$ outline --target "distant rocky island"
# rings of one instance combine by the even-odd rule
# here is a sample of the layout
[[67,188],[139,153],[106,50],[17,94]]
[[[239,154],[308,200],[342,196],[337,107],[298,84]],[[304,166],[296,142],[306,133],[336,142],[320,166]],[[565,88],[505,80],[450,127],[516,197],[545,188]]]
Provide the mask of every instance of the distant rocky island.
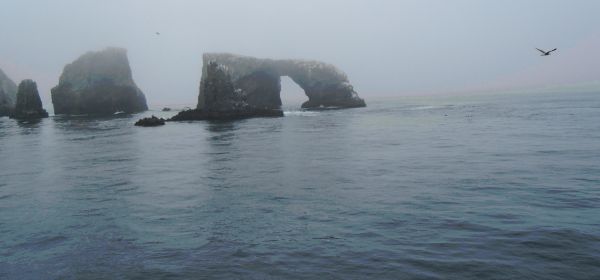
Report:
[[19,119],[32,119],[47,118],[48,114],[46,110],[43,109],[42,102],[37,88],[37,84],[32,80],[28,79],[24,80],[19,84],[17,93],[16,102],[14,110],[10,113],[10,118]]
[[86,53],[72,63],[65,66],[58,85],[51,90],[52,100],[55,114],[65,114],[76,115],[80,114],[97,115],[113,114],[117,112],[132,113],[142,112],[148,109],[145,96],[133,80],[126,49],[112,47],[101,51]]
[[331,64],[316,61],[300,60],[282,60],[264,59],[225,53],[209,53],[203,55],[203,66],[198,103],[196,109],[184,111],[170,119],[172,121],[240,118],[268,116],[284,116],[281,107],[281,76],[288,76],[304,90],[309,99],[302,104],[302,108],[310,109],[326,107],[345,108],[366,107],[364,100],[360,98],[344,73]]
[[[175,121],[248,118],[253,117],[278,117],[283,116],[281,97],[281,76],[288,76],[304,90],[308,100],[302,104],[302,108],[309,109],[366,107],[366,103],[355,91],[346,74],[334,66],[323,62],[307,60],[273,59],[264,59],[225,53],[208,53],[203,55],[203,64],[197,108],[182,111],[168,121]],[[145,96],[133,80],[126,49],[110,47],[100,51],[85,53],[73,62],[65,66],[57,86],[51,89],[51,97],[55,114],[78,115],[106,115],[118,113],[136,113],[148,110]],[[0,116],[10,116],[14,118],[38,118],[47,117],[47,112],[43,109],[36,83],[32,80],[25,80],[18,86],[0,70]],[[140,121],[138,125],[147,126],[162,125],[164,120],[156,118],[147,118]],[[169,111],[169,107],[162,110]]]
[[9,116],[14,109],[16,102],[17,86],[0,68],[0,117],[5,116]]
[[21,82],[18,87],[0,68],[0,117],[5,116],[15,119],[36,119],[49,117],[47,111],[43,109],[41,99],[37,88],[37,84],[32,80],[28,79]]

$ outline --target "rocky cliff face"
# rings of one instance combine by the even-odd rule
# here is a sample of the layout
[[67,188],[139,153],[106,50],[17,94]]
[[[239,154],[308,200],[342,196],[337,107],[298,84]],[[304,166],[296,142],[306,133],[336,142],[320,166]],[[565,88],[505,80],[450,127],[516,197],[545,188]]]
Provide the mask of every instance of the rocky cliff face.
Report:
[[58,85],[51,90],[53,106],[56,114],[111,114],[122,111],[128,113],[142,112],[148,109],[145,96],[133,80],[126,50],[119,48],[108,48],[102,51],[86,53],[72,63],[65,66]]
[[12,80],[8,78],[4,72],[0,68],[0,117],[7,116],[11,113],[15,106],[17,89],[16,84]]
[[249,104],[248,99],[253,97],[242,90],[238,88],[236,89],[228,70],[223,66],[213,62],[208,62],[203,71],[203,76],[200,87],[201,97],[200,102],[204,105],[200,108],[184,111],[170,119],[172,121],[195,120],[218,119],[230,119],[256,117],[279,117],[283,116],[283,112],[279,109],[274,107],[264,106],[253,106]]
[[229,54],[215,53],[203,55],[204,66],[202,73],[198,103],[196,110],[183,112],[172,120],[189,119],[202,119],[265,116],[282,116],[280,95],[281,89],[281,76],[288,76],[303,88],[309,100],[301,106],[304,108],[335,107],[341,108],[362,107],[366,106],[364,100],[359,97],[349,82],[347,76],[333,65],[316,61],[259,59],[251,57]]
[[43,118],[48,117],[48,113],[43,109],[42,104],[37,87],[37,84],[32,80],[23,80],[19,85],[17,95],[15,108],[9,117],[17,119],[28,119]]

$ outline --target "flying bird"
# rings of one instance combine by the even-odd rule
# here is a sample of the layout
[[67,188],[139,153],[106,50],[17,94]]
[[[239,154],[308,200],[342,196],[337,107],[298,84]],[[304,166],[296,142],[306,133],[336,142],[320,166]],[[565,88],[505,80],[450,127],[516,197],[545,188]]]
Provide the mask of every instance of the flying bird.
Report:
[[553,52],[557,50],[557,48],[554,49],[550,51],[545,51],[538,48],[535,48],[543,54],[540,56],[548,56]]

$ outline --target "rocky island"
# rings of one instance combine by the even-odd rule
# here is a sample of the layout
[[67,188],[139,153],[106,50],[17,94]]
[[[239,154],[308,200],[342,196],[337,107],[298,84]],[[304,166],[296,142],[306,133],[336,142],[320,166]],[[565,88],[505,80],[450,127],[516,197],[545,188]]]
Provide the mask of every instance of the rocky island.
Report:
[[15,83],[0,69],[0,117],[5,116],[9,116],[14,109],[16,100],[17,87]]
[[183,111],[169,120],[173,121],[215,119],[226,119],[271,116],[283,116],[280,94],[281,90],[281,76],[288,76],[304,90],[309,99],[302,104],[302,108],[310,109],[328,107],[342,108],[365,107],[365,102],[357,94],[344,73],[331,64],[316,61],[300,60],[283,60],[265,59],[222,53],[209,53],[203,55],[203,66],[198,103],[196,109]]
[[28,79],[22,81],[19,85],[16,99],[16,103],[15,107],[13,111],[10,115],[10,118],[19,119],[32,119],[47,118],[48,114],[46,110],[43,109],[41,99],[37,88],[37,84],[32,80]]
[[133,113],[144,111],[148,109],[145,96],[133,80],[126,50],[121,48],[108,48],[102,51],[86,53],[72,63],[65,66],[58,85],[51,90],[52,100],[55,114],[72,114],[106,115],[118,112]]
[[135,126],[150,127],[165,125],[165,119],[156,117],[157,116],[152,115],[151,117],[145,118],[138,120],[135,124]]

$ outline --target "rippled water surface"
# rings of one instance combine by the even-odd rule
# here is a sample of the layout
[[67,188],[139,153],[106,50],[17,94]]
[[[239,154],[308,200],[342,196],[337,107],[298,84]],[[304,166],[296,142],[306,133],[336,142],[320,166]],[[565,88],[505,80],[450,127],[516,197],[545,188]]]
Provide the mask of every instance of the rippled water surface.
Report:
[[600,279],[600,94],[555,94],[522,96],[370,100],[368,108],[317,112],[288,111],[285,118],[265,118],[226,122],[194,122],[170,123],[160,128],[139,128],[132,125],[141,115],[174,113],[150,112],[139,115],[112,118],[52,117],[37,123],[21,123],[0,117],[0,279],[161,279],[166,278],[287,279]]

